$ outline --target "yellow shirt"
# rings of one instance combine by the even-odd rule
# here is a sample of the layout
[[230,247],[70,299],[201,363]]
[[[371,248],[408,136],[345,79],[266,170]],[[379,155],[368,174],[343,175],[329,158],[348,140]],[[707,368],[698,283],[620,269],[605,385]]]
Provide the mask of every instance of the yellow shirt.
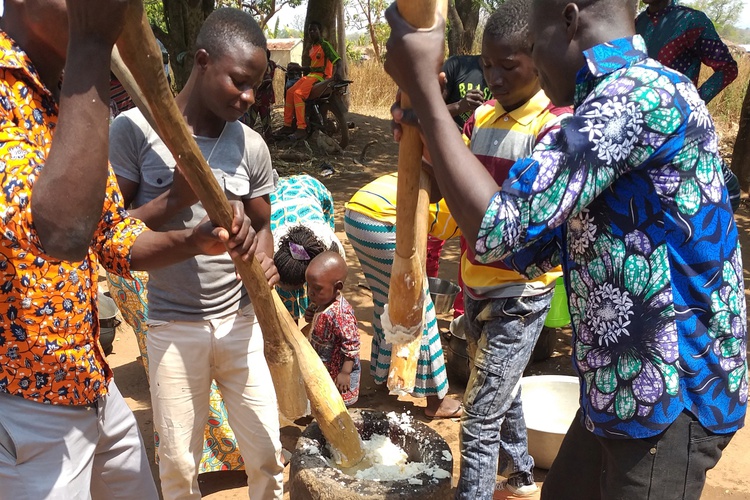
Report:
[[[380,177],[366,185],[354,194],[349,202],[344,205],[346,209],[365,215],[375,220],[391,224],[396,224],[397,173],[392,173]],[[429,235],[439,239],[446,240],[460,235],[460,231],[455,221],[451,216],[444,199],[439,202],[430,205],[430,218]]]
[[[570,113],[569,108],[560,108],[553,106],[547,96],[541,90],[522,106],[507,113],[499,103],[491,101],[477,108],[464,129],[464,140],[499,185],[506,180],[510,169],[517,159],[529,155],[539,138],[553,128],[558,126],[562,117]],[[463,281],[469,289],[469,293],[479,298],[533,295],[554,286],[555,280],[562,275],[560,266],[530,281],[501,262],[490,264],[480,264],[473,259],[474,254],[471,250],[461,253],[461,273]]]

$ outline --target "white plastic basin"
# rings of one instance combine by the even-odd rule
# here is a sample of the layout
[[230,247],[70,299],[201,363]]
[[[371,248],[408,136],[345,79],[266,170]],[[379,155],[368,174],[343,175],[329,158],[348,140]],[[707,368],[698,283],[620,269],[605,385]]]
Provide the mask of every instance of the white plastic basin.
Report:
[[528,443],[529,453],[534,459],[536,467],[546,469],[550,468],[560,448],[563,439],[579,407],[579,382],[578,377],[554,375],[542,375],[521,378],[521,398],[528,435]]

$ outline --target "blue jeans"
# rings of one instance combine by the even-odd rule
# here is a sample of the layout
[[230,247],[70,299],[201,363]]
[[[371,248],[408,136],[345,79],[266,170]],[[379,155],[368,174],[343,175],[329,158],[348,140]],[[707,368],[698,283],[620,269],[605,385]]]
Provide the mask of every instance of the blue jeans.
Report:
[[461,460],[460,475],[455,498],[477,500],[492,499],[498,471],[507,477],[513,485],[519,486],[533,482],[533,459],[528,455],[526,430],[521,403],[521,393],[518,384],[542,329],[552,296],[551,292],[539,296],[496,299],[477,301],[465,296],[468,347],[474,363],[464,398],[464,412],[461,422]]

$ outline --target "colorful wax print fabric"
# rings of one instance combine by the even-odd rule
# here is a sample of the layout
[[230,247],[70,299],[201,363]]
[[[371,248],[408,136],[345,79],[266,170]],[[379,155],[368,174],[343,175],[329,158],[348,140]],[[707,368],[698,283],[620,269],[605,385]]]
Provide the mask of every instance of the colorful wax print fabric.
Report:
[[738,236],[723,178],[713,122],[693,84],[686,77],[647,57],[643,40],[638,36],[602,44],[585,51],[587,65],[578,73],[574,116],[542,140],[530,158],[519,160],[487,209],[475,249],[480,262],[497,260],[554,230],[561,239],[560,250],[539,258],[529,273],[542,271],[562,260],[574,329],[574,363],[582,383],[582,406],[586,428],[603,437],[640,438],[659,434],[685,409],[696,415],[703,426],[716,433],[730,433],[743,426],[747,403],[746,316],[742,264]]
[[684,74],[697,86],[702,63],[712,68],[715,72],[698,89],[699,96],[707,103],[738,76],[738,67],[727,47],[717,33],[711,21],[703,12],[678,4],[673,0],[667,6],[653,14],[643,11],[636,19],[636,32],[644,38],[648,51],[648,55],[666,66]]

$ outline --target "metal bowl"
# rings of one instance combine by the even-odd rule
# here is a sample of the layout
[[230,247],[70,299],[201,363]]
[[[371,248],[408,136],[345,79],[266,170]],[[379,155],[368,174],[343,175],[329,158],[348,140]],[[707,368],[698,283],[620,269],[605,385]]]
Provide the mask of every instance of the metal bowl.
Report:
[[447,314],[452,310],[453,304],[457,295],[460,290],[459,286],[455,283],[451,281],[437,278],[429,277],[428,282],[430,295],[437,314]]
[[550,468],[559,450],[565,435],[579,407],[579,382],[577,377],[555,375],[528,376],[521,379],[521,397],[524,415],[527,429],[529,454],[534,458],[536,467],[546,469]]

